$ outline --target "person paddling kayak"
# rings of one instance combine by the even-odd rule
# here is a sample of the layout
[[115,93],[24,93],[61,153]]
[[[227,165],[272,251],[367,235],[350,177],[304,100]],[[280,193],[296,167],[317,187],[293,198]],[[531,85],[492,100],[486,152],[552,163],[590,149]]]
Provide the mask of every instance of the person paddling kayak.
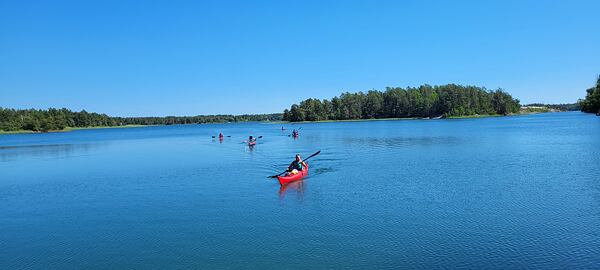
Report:
[[223,139],[224,137],[224,136],[220,131],[218,138],[219,136],[219,139]]
[[257,138],[252,137],[254,136],[249,136],[248,140],[247,142],[249,146],[254,146],[256,144]]
[[287,175],[292,175],[296,174],[304,169],[307,165],[301,158],[300,154],[296,154],[295,159],[289,166]]
[[294,137],[298,137],[299,133],[295,128],[292,132],[292,136]]

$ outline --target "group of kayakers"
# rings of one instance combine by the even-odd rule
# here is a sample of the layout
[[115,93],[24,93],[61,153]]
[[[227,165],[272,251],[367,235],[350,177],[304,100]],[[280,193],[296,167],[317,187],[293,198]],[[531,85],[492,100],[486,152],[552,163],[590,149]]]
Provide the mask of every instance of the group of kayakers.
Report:
[[[250,136],[249,135],[248,142],[247,140],[248,145],[252,145],[256,144],[257,140],[258,139],[256,137]],[[218,136],[219,140],[223,140],[225,136],[220,132]],[[230,137],[232,136],[228,136],[226,137]],[[258,138],[263,137],[261,136],[259,137]],[[213,138],[215,138],[214,135]]]
[[[254,137],[250,135],[247,142],[249,146],[252,146],[256,144],[257,138]],[[287,135],[296,138],[299,136],[299,130],[293,129],[291,135]],[[218,138],[222,141],[224,138],[225,137],[222,132],[219,132]],[[280,129],[283,131],[286,129],[283,127]],[[259,138],[262,137],[261,135]],[[215,138],[214,135],[213,138]],[[229,137],[231,136],[226,136]]]
[[[303,161],[300,154],[296,154],[294,160],[290,164],[287,169],[285,173],[284,173],[286,177],[294,176],[304,171],[308,167],[305,161]],[[256,145],[258,138],[249,135],[247,142],[248,146],[252,146]],[[295,138],[299,136],[299,130],[293,129],[291,136]],[[222,132],[219,132],[218,138],[222,141],[225,137]],[[284,126],[281,131],[285,130]],[[226,136],[229,137],[231,136]]]

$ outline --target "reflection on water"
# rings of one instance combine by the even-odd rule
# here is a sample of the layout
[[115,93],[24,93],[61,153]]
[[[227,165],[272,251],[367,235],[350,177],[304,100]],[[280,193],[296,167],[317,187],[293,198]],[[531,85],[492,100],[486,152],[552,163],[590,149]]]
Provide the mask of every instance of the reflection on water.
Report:
[[298,200],[300,201],[304,200],[305,182],[304,180],[300,180],[293,182],[280,186],[279,193],[279,197],[281,201],[285,198],[286,194],[291,194],[295,195]]
[[84,155],[93,149],[103,146],[106,146],[106,143],[85,143],[83,144],[59,144],[37,145],[0,146],[0,161],[3,162],[16,161],[23,158],[46,159],[58,159]]

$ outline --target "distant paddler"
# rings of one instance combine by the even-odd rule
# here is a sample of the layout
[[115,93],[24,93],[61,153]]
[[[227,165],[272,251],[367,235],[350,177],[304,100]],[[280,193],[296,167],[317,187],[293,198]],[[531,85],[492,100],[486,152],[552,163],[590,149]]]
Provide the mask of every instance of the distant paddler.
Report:
[[229,136],[224,136],[221,131],[218,136],[212,136],[212,138],[214,138],[218,137],[220,139],[224,139],[224,137],[232,137],[228,135]]
[[[248,146],[252,146],[256,145],[257,142],[257,138],[256,138],[252,136],[249,136],[248,140],[247,142]],[[259,138],[263,137],[261,136],[257,137]]]

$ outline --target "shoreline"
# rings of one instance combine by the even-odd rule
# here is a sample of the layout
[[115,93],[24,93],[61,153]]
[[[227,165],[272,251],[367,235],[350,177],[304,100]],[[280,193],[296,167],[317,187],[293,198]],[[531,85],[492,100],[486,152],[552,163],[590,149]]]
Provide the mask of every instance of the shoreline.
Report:
[[33,134],[50,133],[54,133],[69,132],[78,130],[101,129],[106,129],[129,128],[136,128],[152,126],[153,125],[125,125],[123,126],[103,126],[81,127],[67,127],[62,130],[39,131],[25,130],[8,131],[4,131],[0,130],[0,135],[21,134]]
[[[445,117],[437,119],[431,118],[412,117],[410,118],[381,118],[359,119],[332,120],[307,121],[293,122],[285,121],[281,121],[280,124],[291,124],[314,123],[322,123],[345,122],[349,122],[372,121],[385,121],[408,120],[432,120],[455,119],[465,119],[482,118],[501,117],[505,116],[505,115],[495,114],[487,114],[483,115],[475,115],[455,116]],[[526,115],[535,113],[518,113],[514,114],[506,115],[508,117],[513,116]],[[538,113],[546,113],[544,112],[535,112]]]
[[[453,116],[436,119],[415,117],[405,118],[381,118],[359,119],[331,120],[309,121],[292,122],[286,121],[256,121],[257,123],[281,125],[282,124],[291,124],[322,123],[347,122],[377,121],[387,121],[410,120],[432,120],[455,119],[476,119],[481,118],[502,117],[506,116],[507,117],[525,115],[556,112],[558,111],[531,111],[529,112],[524,112],[506,115],[495,114],[473,115],[457,116]],[[78,130],[99,129],[133,128],[137,128],[155,126],[164,126],[162,125],[125,125],[121,126],[104,126],[82,127],[67,127],[63,130],[41,131],[22,130],[12,131],[4,131],[0,130],[0,135],[21,134],[31,134],[50,133],[69,132]],[[209,123],[212,124],[228,124],[228,122],[224,122],[222,123]],[[186,125],[194,125],[192,124],[183,124]]]
[[511,116],[524,115],[520,113],[518,114],[505,115],[495,114],[476,115],[457,116],[451,116],[444,119],[466,119],[481,118],[500,117],[507,116]]
[[[360,119],[331,120],[307,121],[292,122],[286,121],[279,121],[278,124],[295,124],[318,123],[348,122],[373,121],[384,121],[407,120],[432,120],[455,119],[475,119],[482,118],[505,117],[509,117],[526,115],[547,113],[560,112],[568,112],[566,111],[534,111],[530,112],[523,112],[512,114],[505,115],[497,114],[466,115],[462,116],[454,116],[444,117],[439,119],[425,118],[416,117],[408,118],[382,118]],[[271,124],[277,124],[276,122]]]

